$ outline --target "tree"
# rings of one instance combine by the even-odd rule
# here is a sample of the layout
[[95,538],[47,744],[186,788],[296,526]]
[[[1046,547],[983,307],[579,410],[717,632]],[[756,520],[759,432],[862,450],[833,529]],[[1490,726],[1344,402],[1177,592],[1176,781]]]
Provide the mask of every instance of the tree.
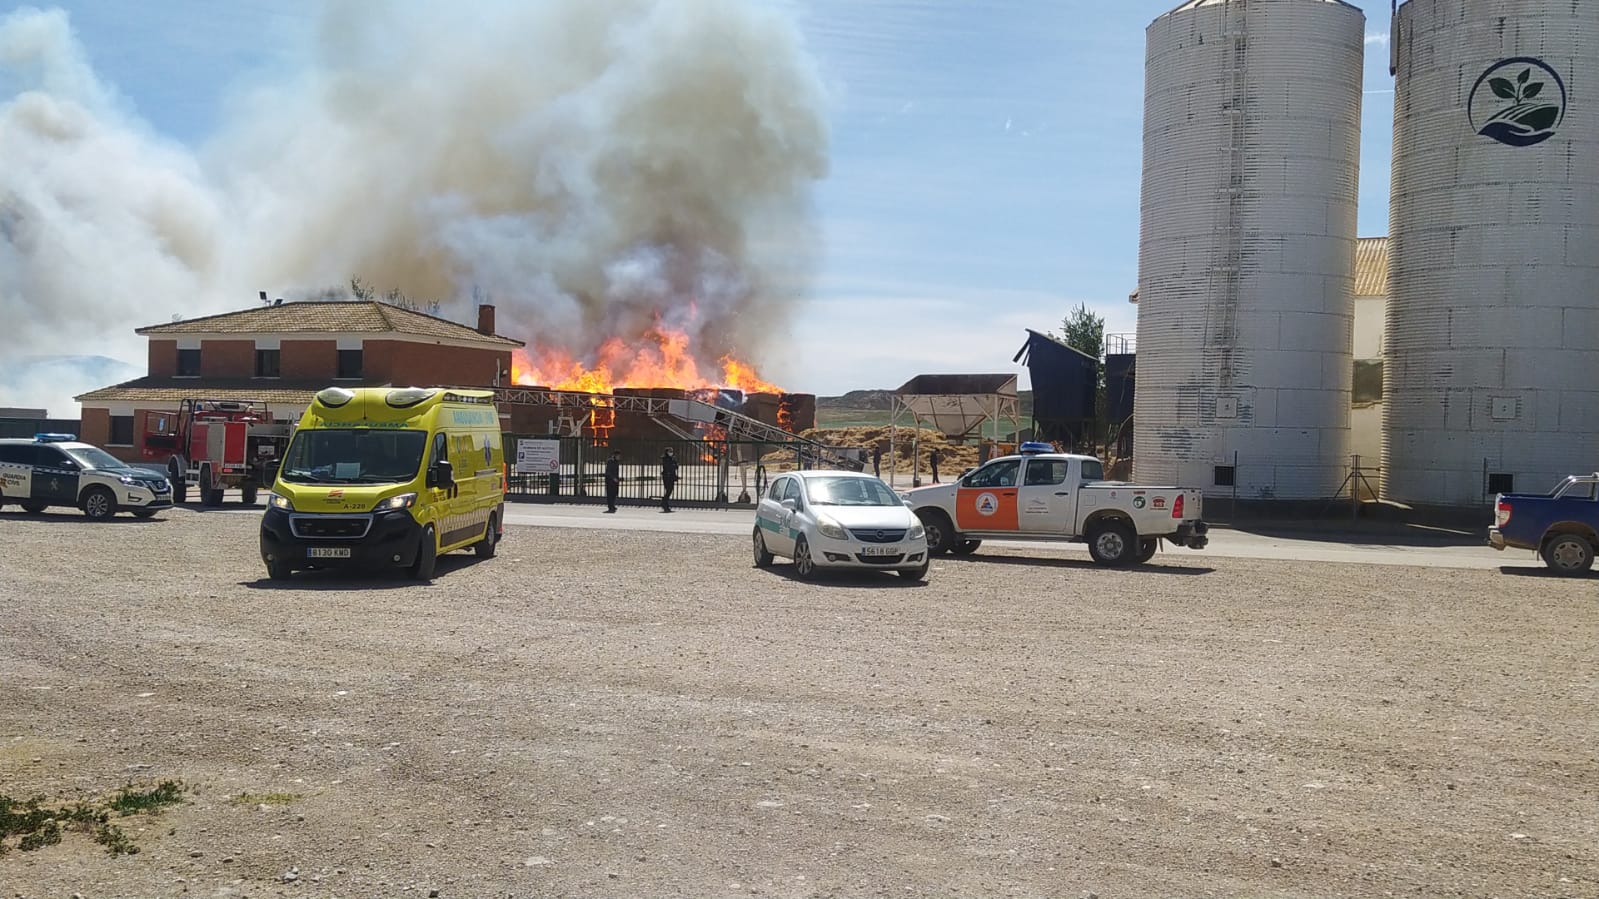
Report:
[[1107,396],[1103,365],[1104,353],[1104,318],[1090,311],[1085,302],[1070,312],[1062,322],[1062,335],[1049,335],[1102,363],[1096,368],[1097,378],[1095,389],[1095,423],[1092,428],[1093,441],[1103,445],[1108,439],[1108,424],[1105,420],[1107,409]]

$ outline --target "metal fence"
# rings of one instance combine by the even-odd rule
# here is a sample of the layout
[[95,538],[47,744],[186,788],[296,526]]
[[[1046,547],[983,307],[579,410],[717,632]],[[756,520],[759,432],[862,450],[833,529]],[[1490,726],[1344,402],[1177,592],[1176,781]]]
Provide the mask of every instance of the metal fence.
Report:
[[[505,434],[504,445],[509,467],[509,494],[528,501],[601,503],[605,498],[604,469],[613,449],[620,455],[621,480],[620,501],[626,504],[660,504],[663,495],[662,456],[670,447],[678,463],[678,477],[671,503],[687,506],[717,506],[753,504],[774,475],[789,471],[819,466],[807,444],[612,438],[569,437]],[[516,472],[517,446],[524,440],[559,441],[558,471],[544,473]]]

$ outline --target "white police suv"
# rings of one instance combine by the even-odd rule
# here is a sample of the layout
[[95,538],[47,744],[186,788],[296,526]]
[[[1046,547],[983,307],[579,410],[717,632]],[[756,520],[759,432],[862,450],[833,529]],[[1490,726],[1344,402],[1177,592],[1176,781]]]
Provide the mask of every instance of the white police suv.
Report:
[[31,439],[0,439],[0,508],[15,502],[25,511],[36,514],[51,506],[80,508],[90,519],[105,520],[124,510],[140,518],[150,518],[162,509],[172,507],[172,489],[167,479],[159,473],[131,467],[98,447],[76,441],[73,434],[40,434]]

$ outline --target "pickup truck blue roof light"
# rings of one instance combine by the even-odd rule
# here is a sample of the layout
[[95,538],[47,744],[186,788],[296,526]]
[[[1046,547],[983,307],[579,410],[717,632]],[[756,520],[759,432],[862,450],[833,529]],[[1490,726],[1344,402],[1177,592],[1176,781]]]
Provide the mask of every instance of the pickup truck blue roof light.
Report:
[[1029,455],[1043,453],[1050,453],[1055,452],[1055,448],[1051,444],[1043,442],[1023,442],[1019,448],[1019,453],[1023,455]]
[[39,433],[34,435],[34,440],[41,443],[70,442],[76,440],[76,435],[63,433]]

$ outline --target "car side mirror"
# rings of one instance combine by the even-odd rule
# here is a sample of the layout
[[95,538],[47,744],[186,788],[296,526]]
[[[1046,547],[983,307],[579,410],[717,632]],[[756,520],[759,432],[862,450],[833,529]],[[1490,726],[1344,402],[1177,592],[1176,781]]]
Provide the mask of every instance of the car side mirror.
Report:
[[455,482],[453,475],[453,464],[442,460],[435,463],[434,467],[428,473],[428,486],[437,489],[448,489],[454,486]]
[[783,500],[781,504],[783,507],[791,511],[798,511],[799,507],[799,499],[790,497]]

